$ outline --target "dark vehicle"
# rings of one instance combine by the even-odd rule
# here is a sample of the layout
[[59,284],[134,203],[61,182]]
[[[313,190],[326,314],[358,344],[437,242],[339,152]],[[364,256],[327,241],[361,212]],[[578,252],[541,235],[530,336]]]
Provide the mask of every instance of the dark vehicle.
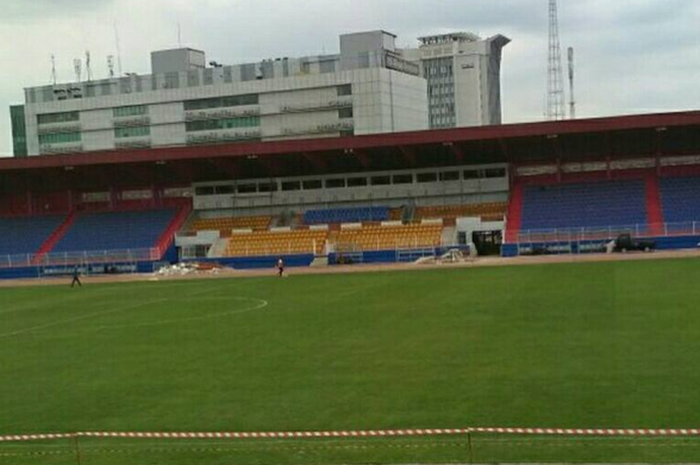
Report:
[[652,240],[641,240],[633,239],[630,234],[621,234],[615,241],[615,252],[639,251],[643,251],[648,252],[656,248],[656,242]]

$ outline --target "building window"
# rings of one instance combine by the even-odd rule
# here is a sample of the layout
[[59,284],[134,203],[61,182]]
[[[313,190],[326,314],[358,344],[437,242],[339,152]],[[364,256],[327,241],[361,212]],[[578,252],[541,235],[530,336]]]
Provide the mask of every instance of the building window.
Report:
[[213,85],[213,69],[205,69],[204,72],[204,85]]
[[402,174],[398,175],[394,175],[393,178],[393,184],[412,184],[413,182],[413,178],[412,174]]
[[249,194],[256,193],[257,191],[257,185],[255,184],[243,184],[237,186],[237,193],[240,194]]
[[70,133],[44,134],[39,135],[39,140],[40,144],[53,144],[72,143],[81,141],[81,133],[77,132]]
[[191,100],[183,102],[185,111],[198,110],[239,106],[248,105],[258,105],[259,99],[257,94],[245,94],[247,95],[242,95],[205,99]]
[[275,182],[270,182],[268,183],[259,183],[258,186],[258,192],[262,193],[277,192],[278,190],[278,184]]
[[334,60],[326,60],[324,61],[320,61],[320,72],[321,74],[330,73],[335,73],[336,63]]
[[256,127],[260,126],[260,117],[256,116],[250,116],[252,117],[230,118],[215,120],[196,121],[186,122],[186,132],[192,132],[210,130],[217,130],[232,129],[252,127]]
[[135,106],[118,107],[113,109],[113,117],[124,117],[145,115],[148,111],[148,107],[144,105],[139,105]]
[[505,168],[488,168],[490,169],[485,169],[484,173],[484,177],[487,178],[502,178],[506,176],[506,172]]
[[220,186],[215,186],[215,193],[218,195],[233,194],[234,192],[234,186],[230,185],[218,185]]
[[367,178],[363,177],[357,177],[355,178],[348,178],[347,181],[347,186],[350,187],[358,187],[367,186]]
[[417,176],[417,182],[420,183],[432,182],[436,182],[438,178],[436,173],[432,172],[430,173],[418,173]]
[[443,181],[457,181],[460,179],[460,175],[459,171],[451,171],[449,172],[444,172],[440,173],[440,180]]
[[301,183],[298,181],[285,181],[287,182],[282,182],[282,191],[296,191],[301,189]]
[[131,93],[131,79],[127,77],[125,78],[121,78],[119,81],[120,93],[125,94]]
[[79,121],[79,112],[75,111],[67,112],[46,114],[38,115],[38,125],[47,124],[70,122]]
[[195,195],[199,196],[203,196],[214,195],[214,187],[212,186],[201,186],[195,188]]
[[326,188],[344,188],[345,186],[345,179],[343,178],[338,178],[334,179],[329,179],[325,181]]
[[187,76],[188,82],[188,86],[190,87],[194,87],[199,86],[199,70],[191,70],[193,71],[189,71]]
[[150,136],[150,126],[142,126],[138,127],[116,128],[114,130],[115,138],[141,137]]
[[353,108],[351,107],[349,108],[342,108],[338,110],[339,115],[339,119],[344,119],[353,118]]
[[169,89],[174,89],[179,88],[179,73],[175,72],[165,73],[165,83],[164,88]]
[[385,185],[390,185],[391,183],[391,177],[387,175],[388,176],[375,176],[371,178],[371,184],[372,186]]
[[313,190],[322,189],[323,185],[321,180],[305,180],[307,181],[303,181],[302,185],[304,190]]
[[342,85],[337,87],[337,95],[340,96],[348,96],[352,95],[352,85],[350,84],[345,84],[347,85]]
[[465,171],[464,172],[464,179],[467,180],[475,179],[479,179],[479,170],[467,170]]

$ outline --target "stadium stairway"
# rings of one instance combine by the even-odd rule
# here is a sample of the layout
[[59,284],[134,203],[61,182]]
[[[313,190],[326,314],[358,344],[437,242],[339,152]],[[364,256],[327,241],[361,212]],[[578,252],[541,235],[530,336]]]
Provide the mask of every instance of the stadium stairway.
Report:
[[31,264],[36,264],[40,263],[44,256],[51,251],[54,247],[65,235],[74,223],[77,216],[77,210],[72,209],[68,215],[64,220],[52,233],[41,246],[36,253],[34,258]]
[[649,232],[653,235],[657,235],[663,233],[663,228],[664,218],[661,201],[661,197],[658,176],[653,172],[649,172],[645,177],[646,190],[645,195],[648,222],[649,224]]
[[522,220],[523,198],[523,184],[517,181],[511,188],[510,199],[507,212],[506,235],[506,242],[515,242],[517,239],[517,235],[520,230]]
[[166,229],[161,235],[156,243],[156,247],[159,251],[159,255],[162,256],[173,243],[175,236],[179,230],[181,230],[191,216],[192,210],[192,204],[189,202],[184,202],[179,208],[179,209]]

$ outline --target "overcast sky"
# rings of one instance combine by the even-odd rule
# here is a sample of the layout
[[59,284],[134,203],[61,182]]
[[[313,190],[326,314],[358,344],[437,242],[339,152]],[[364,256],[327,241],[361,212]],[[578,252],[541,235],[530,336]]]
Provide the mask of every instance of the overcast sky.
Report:
[[[107,77],[107,55],[116,55],[115,23],[120,36],[122,71],[146,74],[150,71],[150,51],[178,46],[178,23],[183,45],[207,51],[207,59],[231,64],[268,58],[338,52],[338,34],[383,28],[398,35],[398,45],[415,45],[417,36],[455,31],[473,31],[485,37],[500,33],[514,40],[504,51],[502,91],[505,123],[543,119],[547,60],[547,0],[0,0],[0,155],[11,154],[9,104],[23,103],[23,87],[49,84],[51,75],[50,56],[55,53],[59,83],[73,79],[73,58],[84,58],[85,49],[91,51],[93,77]],[[576,48],[578,116],[582,117],[679,110],[700,108],[700,0],[560,0],[560,25],[563,53],[568,46]]]

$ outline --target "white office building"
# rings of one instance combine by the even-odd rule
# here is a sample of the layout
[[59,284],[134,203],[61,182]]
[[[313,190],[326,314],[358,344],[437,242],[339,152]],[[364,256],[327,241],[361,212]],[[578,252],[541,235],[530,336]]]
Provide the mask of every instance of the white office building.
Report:
[[187,48],[152,52],[151,58],[152,75],[129,73],[125,76],[29,88],[25,89],[25,104],[11,107],[15,156],[206,144],[241,141],[269,141],[300,138],[345,136],[453,127],[501,124],[500,83],[501,50],[510,40],[500,35],[484,40],[466,32],[421,38],[421,47],[412,49],[397,49],[394,35],[384,31],[371,31],[340,36],[340,54],[294,58],[280,57],[260,62],[228,66],[208,61],[204,52]]
[[461,32],[418,38],[421,44],[419,48],[401,50],[404,59],[421,64],[421,74],[427,79],[430,128],[446,128],[491,125],[497,125],[502,123],[500,78],[502,50],[511,40],[502,35],[497,35],[483,40],[475,34]]
[[187,48],[152,52],[152,74],[127,76],[25,89],[24,109],[13,108],[13,117],[23,110],[24,128],[15,132],[16,140],[26,139],[26,155],[32,155],[152,147],[193,145],[237,141],[264,141],[316,137],[332,137],[428,129],[427,84],[417,64],[403,61],[395,46],[395,36],[383,31],[340,36],[340,54],[299,58],[277,58],[255,63],[227,66],[207,62],[204,52]]

